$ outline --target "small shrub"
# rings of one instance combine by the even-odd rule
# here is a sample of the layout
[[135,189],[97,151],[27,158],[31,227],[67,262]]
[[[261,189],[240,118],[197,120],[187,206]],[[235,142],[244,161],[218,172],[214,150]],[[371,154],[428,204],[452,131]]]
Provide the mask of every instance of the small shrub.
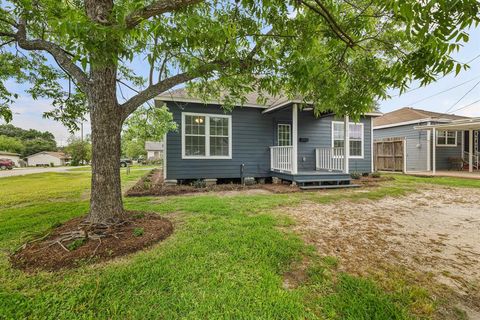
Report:
[[54,167],[54,163],[52,161],[50,164],[50,167]]
[[85,237],[80,239],[77,239],[72,242],[66,246],[71,251],[75,250],[82,246],[86,241]]
[[369,173],[367,172],[363,172],[362,175],[362,177],[368,177],[369,175]]
[[196,188],[206,188],[206,182],[204,180],[198,179],[200,180],[196,180],[191,184]]
[[143,235],[144,233],[144,229],[142,228],[136,228],[133,230],[133,234],[135,237],[139,237]]
[[381,173],[379,172],[373,172],[371,175],[372,178],[380,178],[381,177]]
[[362,173],[356,172],[352,172],[350,175],[351,178],[354,179],[360,179],[362,175],[360,174]]

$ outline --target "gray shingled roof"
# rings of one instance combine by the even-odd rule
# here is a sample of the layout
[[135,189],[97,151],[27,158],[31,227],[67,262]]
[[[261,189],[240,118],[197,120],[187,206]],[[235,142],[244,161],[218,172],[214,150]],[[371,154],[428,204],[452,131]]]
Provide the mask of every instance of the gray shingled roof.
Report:
[[374,126],[379,126],[392,125],[405,122],[411,121],[428,119],[432,120],[439,119],[456,120],[469,118],[465,117],[451,114],[441,113],[407,107],[406,107],[387,113],[374,119]]
[[[263,93],[262,96],[257,92],[252,92],[245,95],[246,100],[243,104],[243,106],[249,106],[262,107],[266,109],[269,109],[288,102],[294,100],[290,100],[286,97],[282,96],[273,96],[267,93]],[[203,102],[199,97],[193,96],[184,88],[172,90],[160,94],[157,98],[160,100],[165,99],[169,101],[176,101],[182,102],[182,100],[190,100],[194,101]],[[222,97],[226,96],[226,92],[221,92],[219,101],[210,101],[208,102],[222,104]],[[261,98],[265,99],[265,103],[261,102]],[[301,100],[302,99],[297,99],[294,101]]]

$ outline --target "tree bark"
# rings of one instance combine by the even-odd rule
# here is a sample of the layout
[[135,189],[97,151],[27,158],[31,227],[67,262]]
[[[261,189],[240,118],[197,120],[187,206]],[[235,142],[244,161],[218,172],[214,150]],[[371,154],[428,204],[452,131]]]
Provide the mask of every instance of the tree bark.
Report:
[[124,213],[121,190],[120,167],[121,143],[121,130],[123,121],[117,100],[116,93],[116,68],[113,64],[108,66],[104,65],[98,67],[94,67],[91,72],[92,84],[91,89],[88,95],[89,99],[91,118],[92,148],[92,172],[91,189],[90,212],[86,221],[93,223],[103,223],[118,222],[124,218]]

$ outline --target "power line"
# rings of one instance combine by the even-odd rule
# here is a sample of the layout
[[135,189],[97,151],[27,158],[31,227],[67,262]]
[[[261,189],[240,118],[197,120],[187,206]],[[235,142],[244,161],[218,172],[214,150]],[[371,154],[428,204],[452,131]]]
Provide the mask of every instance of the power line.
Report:
[[452,111],[451,113],[453,113],[466,108],[471,106],[479,102],[480,102],[480,99],[477,100],[467,105]]
[[477,79],[480,78],[480,74],[479,76],[473,78],[469,80],[454,86],[436,93],[429,96],[416,101],[408,104],[409,105],[413,105],[436,96],[454,89]]
[[479,81],[469,90],[459,99],[450,107],[447,109],[445,113],[447,113],[452,109],[466,96],[474,89],[480,84],[480,81]]

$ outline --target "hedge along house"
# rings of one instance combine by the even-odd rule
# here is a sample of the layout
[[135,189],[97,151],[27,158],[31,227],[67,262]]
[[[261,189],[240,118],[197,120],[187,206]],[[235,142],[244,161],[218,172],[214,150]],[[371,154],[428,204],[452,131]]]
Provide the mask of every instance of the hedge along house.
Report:
[[221,101],[204,102],[200,99],[189,96],[185,89],[179,89],[159,95],[155,101],[158,106],[166,104],[178,126],[178,130],[167,134],[165,138],[164,167],[164,177],[166,182],[175,183],[187,180],[205,179],[214,183],[219,179],[269,178],[275,177],[296,183],[304,188],[350,186],[350,172],[368,173],[372,172],[372,118],[381,114],[369,113],[362,117],[358,123],[351,122],[348,117],[338,118],[330,113],[315,118],[313,108],[303,104],[301,100],[289,100],[285,98],[267,98],[265,105],[257,103],[258,94],[248,95],[244,104],[227,111],[223,109]]
[[400,170],[406,172],[433,172],[437,170],[459,170],[468,165],[469,152],[468,143],[472,140],[472,152],[474,167],[478,169],[478,153],[479,147],[478,128],[472,127],[471,139],[469,135],[470,126],[455,126],[455,123],[470,122],[470,118],[456,115],[433,112],[409,107],[405,107],[388,113],[374,120],[374,142],[375,146],[374,159],[375,165],[385,166],[377,168],[381,170],[389,165],[385,159],[393,155],[378,147],[396,141],[402,141],[402,155],[396,154],[401,160],[403,165],[386,169],[393,170]]

